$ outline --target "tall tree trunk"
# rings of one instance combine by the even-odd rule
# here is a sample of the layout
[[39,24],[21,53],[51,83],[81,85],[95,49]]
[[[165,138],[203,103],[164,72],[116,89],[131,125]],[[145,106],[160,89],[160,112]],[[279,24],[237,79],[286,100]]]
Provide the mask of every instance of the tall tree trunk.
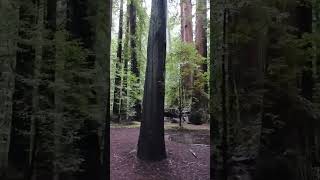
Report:
[[120,0],[120,5],[119,24],[118,38],[117,57],[115,77],[115,88],[114,93],[113,112],[114,118],[116,118],[115,121],[118,122],[120,121],[120,109],[121,91],[121,76],[122,58],[122,54],[123,28],[123,0]]
[[[80,78],[78,83],[89,93],[81,91],[80,95],[85,101],[84,106],[87,110],[78,112],[84,120],[79,131],[80,137],[78,144],[83,161],[80,166],[83,170],[78,175],[78,179],[98,179],[100,174],[99,172],[101,167],[100,158],[99,127],[99,119],[102,113],[100,110],[99,103],[97,99],[97,94],[99,94],[100,87],[98,88],[101,79],[97,79],[97,75],[102,76],[100,68],[97,72],[97,65],[100,65],[101,61],[101,54],[96,54],[96,42],[100,41],[99,36],[96,36],[97,27],[103,27],[102,23],[103,17],[97,17],[97,14],[102,13],[97,11],[98,8],[105,7],[105,4],[100,3],[100,1],[78,0],[70,0],[68,6],[68,13],[70,21],[67,27],[74,38],[80,39],[83,48],[87,49],[90,52],[83,65],[83,70],[90,75]],[[93,70],[96,73],[92,73]]]
[[[296,9],[296,19],[295,24],[298,29],[298,35],[301,39],[305,33],[312,33],[312,2],[307,0],[299,0]],[[301,92],[302,96],[311,101],[312,101],[313,93],[314,82],[313,73],[312,69],[313,67],[312,59],[309,58],[308,62],[306,62],[305,68],[302,73]]]
[[203,57],[205,62],[198,64],[200,67],[194,70],[193,87],[192,98],[191,111],[190,122],[196,124],[200,124],[206,111],[207,105],[206,93],[208,88],[207,83],[202,76],[207,70],[207,65],[206,61],[207,55],[207,34],[206,30],[207,22],[207,0],[197,0],[196,17],[196,39],[195,37],[196,48],[199,54]]
[[[313,125],[309,126],[306,122],[308,129],[304,129],[303,139],[301,145],[302,147],[303,159],[300,163],[302,164],[297,168],[301,173],[299,179],[303,179],[308,180],[313,178],[313,173],[312,171],[315,160],[314,154],[312,149],[314,149],[314,140],[319,130],[317,128],[313,129]],[[313,17],[313,6],[312,1],[306,0],[298,0],[296,7],[296,26],[298,29],[298,37],[302,39],[305,34],[312,33],[313,29],[313,23],[312,25]],[[309,57],[305,57],[309,54],[307,52],[305,56],[300,57],[305,59],[305,63],[304,68],[302,71],[301,88],[301,95],[305,98],[314,103],[314,93],[315,82],[316,78],[313,70],[314,66],[314,59],[313,55],[309,55]],[[304,47],[306,52],[308,48],[312,48],[313,44],[309,43]]]
[[227,16],[226,8],[226,4],[225,0],[218,1],[211,1],[210,4],[210,119],[211,137],[213,137],[211,141],[212,148],[211,151],[211,167],[212,169],[211,174],[211,178],[220,180],[223,179],[223,161],[226,157],[226,152],[223,152],[223,143],[226,142],[222,140],[224,135],[222,134],[226,132],[225,128],[226,118],[226,107],[222,109],[226,104],[222,105],[222,101],[224,104],[226,101],[226,92],[224,92],[226,87],[225,81],[225,77],[222,78],[222,73],[226,74],[225,70],[226,64],[224,64],[226,59],[226,53],[228,53],[226,47],[226,35],[227,29],[226,27],[227,23],[226,14]]
[[181,12],[181,38],[183,42],[192,43],[193,41],[193,37],[192,12],[192,5],[191,0],[181,0],[180,4]]
[[148,43],[147,58],[147,65],[144,91],[143,108],[142,119],[138,144],[138,148],[137,157],[143,160],[161,160],[166,158],[166,153],[164,137],[164,115],[165,77],[164,79],[165,73],[166,45],[166,38],[167,2],[164,0],[152,0],[152,5]]
[[[63,73],[65,70],[65,60],[64,60],[61,52],[64,50],[58,49],[62,46],[57,43],[48,47],[48,55],[52,54],[52,57],[55,57],[54,72],[54,82],[57,86],[54,90],[54,113],[55,113],[53,125],[53,141],[54,146],[53,161],[53,180],[60,180],[60,175],[62,170],[60,169],[59,164],[61,160],[60,154],[62,153],[62,147],[61,140],[62,132],[64,124],[64,119],[63,88],[60,87],[65,85],[64,82]],[[67,24],[62,23],[66,18],[66,8],[67,3],[66,0],[52,0],[47,2],[47,28],[49,31],[49,41],[54,39],[58,42],[64,42],[64,37],[59,34],[56,34],[57,31],[57,27],[65,29]]]
[[[121,120],[127,121],[128,101],[128,87],[127,89],[128,83],[128,65],[130,54],[129,41],[131,40],[129,39],[130,33],[129,35],[130,27],[129,14],[130,11],[129,4],[127,4],[126,23],[126,28],[124,40],[123,53],[123,71],[122,76],[123,74],[122,80],[121,97],[120,108]],[[128,3],[129,0],[126,2]]]
[[[197,0],[196,15],[196,35],[195,40],[196,48],[198,52],[202,57],[207,58],[207,22],[208,24],[207,17],[207,1],[205,0]],[[205,72],[207,71],[207,64],[205,61],[201,66],[202,71]]]
[[[193,42],[193,33],[192,14],[192,5],[191,0],[180,0],[181,16],[181,38],[182,42],[192,44]],[[182,85],[185,97],[190,100],[192,94],[193,76],[191,72],[192,72],[192,65],[186,62],[184,62],[181,66],[182,81]]]
[[15,82],[15,89],[13,97],[13,110],[12,117],[11,138],[9,156],[10,166],[14,169],[19,172],[25,172],[28,170],[29,162],[29,158],[30,136],[29,136],[20,132],[30,132],[31,123],[32,107],[32,84],[28,83],[32,79],[33,73],[33,65],[35,56],[34,49],[32,45],[25,43],[33,37],[30,35],[31,27],[35,26],[34,22],[35,16],[30,12],[34,9],[32,7],[30,11],[29,6],[33,6],[35,1],[21,1],[19,8],[19,22],[18,35],[21,40],[18,43],[18,48],[16,61]]
[[1,19],[0,26],[1,26],[0,33],[1,34],[0,39],[0,139],[2,139],[0,146],[0,178],[5,178],[8,165],[8,156],[10,144],[10,139],[12,119],[12,112],[13,96],[15,83],[14,79],[15,79],[16,48],[17,25],[18,23],[18,9],[14,6],[15,4],[7,0],[0,0],[0,15]]
[[216,179],[218,178],[217,174],[218,153],[217,149],[218,143],[217,141],[214,141],[219,139],[219,122],[217,117],[217,113],[215,113],[215,95],[218,94],[217,82],[216,79],[215,72],[217,72],[217,61],[218,61],[216,50],[218,39],[215,38],[215,31],[217,31],[218,27],[216,21],[218,19],[215,13],[215,6],[216,4],[212,1],[210,1],[210,59],[209,70],[210,74],[209,81],[209,102],[210,124],[210,144],[211,148],[210,153],[210,175],[211,179]]
[[221,118],[222,126],[222,140],[221,145],[222,145],[221,149],[222,153],[222,178],[223,180],[227,180],[228,178],[228,166],[227,162],[229,157],[228,152],[229,154],[228,143],[228,128],[227,107],[227,77],[226,79],[227,73],[227,65],[228,58],[227,53],[228,55],[227,42],[227,34],[228,30],[227,26],[228,10],[226,7],[226,4],[224,4],[223,21],[223,41],[222,48],[223,50],[221,67],[222,71],[221,90],[222,99],[221,103],[222,109],[222,120]]
[[[137,58],[137,49],[138,51],[137,44],[137,31],[136,33],[137,25],[137,5],[138,1],[131,0],[130,3],[130,9],[129,13],[130,23],[130,39],[131,59],[131,71],[133,75],[135,78],[135,82],[132,83],[132,91],[138,91],[140,86],[139,87],[140,81],[140,73],[139,66]],[[133,121],[134,120],[140,121],[141,117],[141,102],[137,97],[133,97],[134,103],[134,104],[133,108],[135,113],[133,117]],[[135,93],[131,92],[133,95],[137,93]]]
[[98,134],[102,136],[103,141],[99,143],[103,149],[101,153],[102,165],[101,163],[103,169],[101,169],[102,173],[110,171],[105,167],[109,163],[108,159],[109,152],[108,154],[109,146],[109,137],[110,115],[110,64],[111,42],[112,10],[112,1],[99,0],[97,4],[95,9],[97,10],[96,18],[100,21],[96,21],[95,28],[96,26],[95,37],[95,51],[96,57],[95,65],[97,73],[97,78],[98,110],[99,115],[97,121],[103,127],[99,129],[102,133]]
[[[313,98],[312,99],[315,104],[316,108],[320,109],[320,57],[319,48],[320,48],[319,44],[315,43],[313,44],[315,52],[315,56],[313,60],[313,69],[314,85],[314,89]],[[313,33],[320,33],[320,13],[318,10],[320,6],[320,4],[314,2],[312,7],[313,17],[313,23],[312,21],[313,29]],[[314,144],[314,155],[315,163],[320,164],[320,133],[319,131],[315,133]]]
[[104,137],[103,148],[102,159],[101,180],[105,180],[109,179],[108,174],[110,174],[110,169],[108,168],[109,162],[109,158],[110,152],[109,154],[110,140],[109,134],[110,120],[110,65],[111,37],[112,15],[112,0],[106,0],[108,1],[104,2],[105,6],[102,6],[101,11],[103,12],[106,10],[107,13],[103,13],[104,21],[100,23],[106,24],[105,25],[105,29],[104,34],[105,36],[104,41],[105,45],[103,49],[102,50],[108,52],[105,54],[105,58],[101,59],[101,60],[105,62],[105,66],[103,66],[105,69],[106,80],[103,82],[106,84],[105,88],[105,111],[106,109],[105,117],[105,121],[104,134],[103,132]]
[[43,36],[44,16],[45,4],[44,0],[38,0],[35,5],[35,9],[37,9],[37,28],[35,48],[35,59],[33,67],[33,78],[34,84],[33,82],[32,103],[32,108],[31,125],[30,130],[29,165],[29,169],[26,175],[26,179],[30,180],[32,179],[36,179],[37,174],[36,173],[36,153],[38,149],[39,135],[39,131],[40,109],[39,104],[40,96],[39,92],[40,80],[41,65],[42,61],[43,49],[43,40],[44,42]]
[[45,131],[48,128],[54,128],[55,119],[50,115],[54,110],[54,92],[50,86],[54,81],[54,73],[55,47],[52,45],[54,37],[55,29],[56,0],[49,1],[47,0],[36,0],[37,18],[36,17],[37,23],[35,51],[34,79],[36,83],[34,86],[34,97],[33,106],[36,111],[35,116],[31,125],[31,130],[33,135],[31,139],[31,143],[34,139],[35,143],[30,148],[33,158],[29,161],[32,161],[29,174],[30,178],[35,179],[41,179],[46,178],[50,179],[53,177],[54,153],[50,150],[54,148],[54,135]]

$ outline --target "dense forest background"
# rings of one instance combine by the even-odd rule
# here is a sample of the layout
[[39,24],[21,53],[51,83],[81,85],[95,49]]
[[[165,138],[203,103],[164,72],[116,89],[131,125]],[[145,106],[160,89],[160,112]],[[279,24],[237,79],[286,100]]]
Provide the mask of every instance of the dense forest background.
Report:
[[1,18],[0,33],[1,40],[0,44],[1,58],[0,70],[1,74],[0,112],[0,132],[1,136],[0,155],[0,179],[67,179],[72,177],[79,179],[100,179],[107,179],[109,159],[108,130],[109,113],[108,109],[109,105],[110,71],[110,51],[111,27],[111,1],[91,1],[37,0],[33,1],[25,0],[11,1],[1,0],[0,7]]
[[164,140],[163,119],[169,113],[188,117],[189,123],[197,125],[210,122],[211,148],[211,179],[220,180],[234,179],[281,180],[316,180],[320,178],[320,64],[318,47],[320,43],[320,0],[240,0],[236,1],[220,0],[184,0],[178,1],[152,0],[152,2],[140,0],[95,0],[0,0],[0,179],[108,179],[109,149],[109,123],[128,123],[139,120],[141,124],[137,155],[140,159],[157,161],[167,158]]
[[216,1],[211,3],[211,47],[210,51],[211,59],[211,100],[211,107],[212,169],[213,176],[219,179],[227,179],[231,177],[247,179],[319,179],[319,74],[319,13],[319,1],[300,0],[296,1],[284,1],[280,0],[264,1]]
[[[202,117],[203,115],[208,114],[208,78],[207,65],[208,33],[207,29],[209,12],[209,4],[203,0],[201,1],[187,1],[183,3],[179,1],[168,1],[166,32],[166,52],[167,54],[165,80],[165,109],[168,111],[173,110],[190,111],[194,104],[194,116],[200,116],[191,119],[196,119],[194,123],[199,123],[208,122],[208,116]],[[113,20],[111,51],[111,95],[113,122],[118,123],[122,121],[140,121],[142,111],[141,107],[143,98],[147,59],[147,49],[149,25],[151,5],[151,1],[120,1],[114,1],[114,6],[113,13],[117,16]],[[203,101],[202,104],[192,103]],[[182,12],[181,8],[187,10]],[[186,34],[184,38],[181,33]]]

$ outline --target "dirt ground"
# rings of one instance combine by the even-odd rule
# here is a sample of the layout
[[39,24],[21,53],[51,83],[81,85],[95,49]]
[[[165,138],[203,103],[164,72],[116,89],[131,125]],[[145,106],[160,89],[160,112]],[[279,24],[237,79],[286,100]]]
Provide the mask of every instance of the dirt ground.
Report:
[[136,156],[136,148],[138,140],[139,130],[138,126],[122,127],[111,127],[111,149],[110,153],[111,159],[110,169],[111,173],[111,180],[210,180],[210,160],[209,156],[210,150],[209,143],[209,133],[208,126],[204,126],[192,127],[192,125],[186,125],[188,130],[178,131],[174,129],[174,125],[167,125],[165,136],[167,153],[167,159],[159,162],[146,162],[139,160]]

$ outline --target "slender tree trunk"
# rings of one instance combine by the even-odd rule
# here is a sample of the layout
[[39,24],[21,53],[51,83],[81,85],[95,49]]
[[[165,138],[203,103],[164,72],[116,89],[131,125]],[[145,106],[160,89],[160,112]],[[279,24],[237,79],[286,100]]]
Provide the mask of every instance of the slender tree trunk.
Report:
[[[318,51],[319,51],[320,45],[315,43],[313,45],[316,54],[313,60],[313,68],[314,86],[313,101],[315,104],[316,108],[320,109],[320,55]],[[312,11],[313,13],[313,23],[312,21],[313,28],[313,33],[320,33],[320,12],[316,10],[319,9],[320,5],[319,3],[313,3]],[[318,131],[315,132],[314,145],[314,155],[315,163],[320,164],[320,132]]]
[[106,30],[105,33],[105,48],[102,50],[106,50],[106,54],[105,59],[101,59],[106,62],[105,66],[106,80],[105,82],[106,86],[106,94],[105,105],[106,113],[105,120],[104,137],[102,159],[101,180],[105,180],[109,179],[108,174],[110,174],[110,169],[108,168],[109,162],[109,158],[110,152],[109,154],[110,138],[109,136],[110,118],[110,69],[111,37],[112,15],[112,0],[106,0],[104,8],[100,10],[106,10],[105,23]]
[[130,33],[129,35],[130,27],[129,15],[130,10],[129,6],[127,3],[126,24],[126,29],[124,41],[123,51],[123,71],[122,75],[123,75],[122,79],[123,85],[122,83],[121,94],[120,110],[121,116],[121,120],[127,120],[128,102],[128,88],[127,90],[128,82],[128,65],[130,54],[129,42],[130,38],[129,40]]
[[171,49],[171,34],[170,29],[167,29],[167,37],[168,35],[167,40],[168,44],[167,49],[167,53],[169,53]]
[[217,179],[218,177],[217,173],[218,167],[217,169],[218,163],[218,148],[217,150],[218,142],[214,140],[219,140],[219,132],[220,128],[219,123],[217,116],[219,116],[215,112],[215,95],[219,93],[218,92],[217,83],[215,73],[218,74],[216,69],[217,65],[218,58],[216,51],[217,53],[217,45],[218,39],[215,38],[215,31],[217,31],[218,27],[216,21],[218,19],[215,13],[215,5],[214,1],[210,1],[210,60],[209,69],[210,73],[209,82],[209,102],[210,124],[210,135],[211,139],[210,144],[211,149],[210,152],[210,175],[211,179]]
[[[26,82],[32,79],[33,73],[33,65],[35,56],[34,53],[34,48],[29,44],[25,43],[26,41],[31,39],[33,35],[30,35],[31,27],[34,26],[34,22],[35,16],[30,14],[30,9],[28,9],[26,1],[21,1],[19,8],[19,20],[18,35],[21,40],[18,42],[18,46],[16,62],[15,81],[15,89],[13,97],[13,110],[12,117],[11,138],[9,156],[10,166],[14,169],[18,169],[22,172],[27,172],[29,165],[29,158],[30,136],[20,133],[23,132],[30,132],[31,123],[32,105],[32,84]],[[33,2],[28,1],[29,5],[34,5]]]
[[143,160],[161,160],[166,158],[166,153],[164,137],[164,107],[165,85],[165,70],[166,48],[166,38],[167,2],[164,0],[153,0],[152,4],[148,44],[146,77],[145,80],[142,119],[138,144],[138,148],[137,157]]
[[[311,1],[305,0],[299,0],[296,9],[296,26],[298,29],[298,35],[301,39],[305,32],[306,33],[312,33],[312,5]],[[310,60],[306,63],[305,68],[302,73],[301,91],[301,95],[307,99],[311,101],[312,101],[313,93],[314,82],[313,73],[312,69],[313,67],[312,59],[308,59]],[[308,46],[312,46],[311,44]]]
[[34,84],[33,82],[32,103],[32,110],[30,138],[29,165],[29,169],[27,173],[27,180],[36,179],[36,175],[37,175],[35,171],[36,169],[36,153],[38,144],[39,132],[38,134],[40,116],[39,111],[40,111],[39,102],[40,96],[39,92],[40,80],[40,70],[42,61],[43,49],[43,40],[44,12],[45,4],[44,0],[38,0],[35,7],[38,10],[37,15],[37,27],[38,27],[36,36],[35,53],[35,59],[33,69],[33,76]]
[[[139,2],[135,2],[132,0],[130,2],[130,9],[129,13],[130,21],[130,39],[131,59],[131,71],[135,78],[135,82],[132,83],[132,91],[137,91],[139,90],[140,78],[140,73],[139,66],[137,58],[137,49],[138,51],[137,44],[137,31],[136,33],[137,25],[137,3]],[[134,104],[133,108],[135,112],[135,114],[133,118],[135,120],[140,121],[141,117],[141,102],[138,98],[134,97],[133,96]],[[131,93],[134,94],[136,93]]]
[[[222,100],[221,104],[222,108],[222,155],[222,168],[223,166],[222,172],[222,176],[223,180],[227,180],[228,178],[228,163],[227,165],[228,157],[228,129],[227,108],[227,80],[227,69],[226,62],[228,58],[227,53],[228,53],[227,44],[227,30],[228,32],[227,26],[228,10],[225,6],[223,18],[223,45],[222,49],[223,49],[221,69],[222,69],[222,81],[221,86]],[[226,6],[226,4],[223,5]]]
[[115,121],[118,122],[120,121],[120,109],[121,91],[121,76],[122,58],[122,54],[123,28],[123,0],[120,0],[120,8],[119,23],[118,40],[117,57],[115,77],[115,86],[114,95],[113,110],[113,114],[115,117],[116,118]]
[[[62,54],[63,50],[57,48],[64,48],[57,43],[49,48],[53,51],[55,59],[54,72],[54,81],[57,87],[55,88],[54,95],[54,104],[55,108],[54,112],[55,114],[53,127],[54,129],[54,152],[53,156],[54,160],[53,165],[53,180],[60,180],[61,170],[59,166],[61,159],[60,154],[62,154],[62,147],[61,138],[65,119],[64,118],[64,107],[65,105],[63,101],[63,95],[64,91],[62,87],[65,85],[64,77],[65,67],[65,61]],[[50,32],[51,36],[48,38],[52,39],[55,33],[55,38],[56,42],[63,42],[65,37],[61,33],[57,33],[58,28],[65,29],[67,24],[63,23],[66,18],[67,3],[66,0],[50,0],[47,5],[48,9],[47,14],[48,27],[47,27]]]

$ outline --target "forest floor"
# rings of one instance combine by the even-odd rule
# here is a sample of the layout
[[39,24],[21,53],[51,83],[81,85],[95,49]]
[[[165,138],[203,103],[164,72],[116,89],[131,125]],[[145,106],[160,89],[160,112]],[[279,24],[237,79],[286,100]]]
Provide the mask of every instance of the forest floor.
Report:
[[179,130],[178,124],[169,123],[169,122],[165,124],[165,135],[167,155],[167,159],[159,162],[146,162],[139,160],[136,156],[136,148],[138,140],[140,123],[138,123],[127,125],[116,125],[112,124],[110,132],[111,137],[111,161],[110,166],[111,176],[111,180],[210,180],[210,162],[209,129],[209,125],[204,125],[196,126],[188,124],[183,124],[184,128]]

